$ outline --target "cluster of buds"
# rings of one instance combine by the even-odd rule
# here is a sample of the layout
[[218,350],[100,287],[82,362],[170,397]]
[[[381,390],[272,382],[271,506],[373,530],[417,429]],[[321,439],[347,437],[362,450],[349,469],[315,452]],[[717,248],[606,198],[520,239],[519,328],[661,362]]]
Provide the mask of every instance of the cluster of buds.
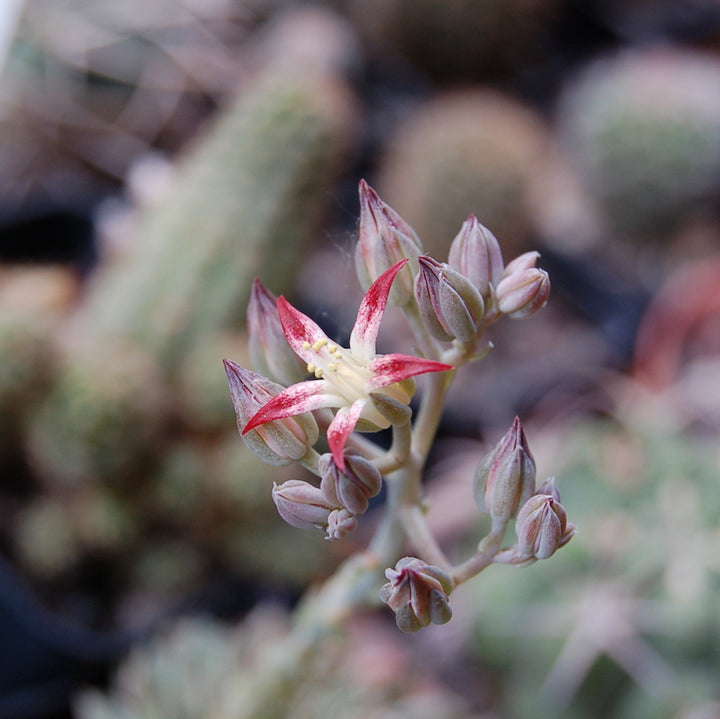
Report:
[[547,273],[535,266],[539,256],[538,252],[527,252],[505,266],[497,238],[471,214],[452,243],[447,264],[422,253],[422,247],[413,229],[365,183],[361,181],[360,190],[361,217],[356,257],[357,270],[362,282],[367,284],[400,260],[408,260],[407,268],[403,270],[392,296],[397,304],[404,305],[414,298],[428,332],[439,341],[456,341],[472,350],[486,327],[504,315],[514,319],[529,317],[544,306],[549,296],[550,284]]
[[341,539],[357,527],[357,520],[368,508],[370,499],[378,495],[382,487],[382,477],[378,469],[357,451],[348,447],[344,452],[344,469],[340,469],[330,453],[320,456],[318,464],[321,480],[319,488],[301,480],[289,480],[280,485],[273,485],[272,496],[281,517],[293,526],[304,529],[319,528],[325,530],[327,539]]
[[388,582],[380,589],[380,598],[394,611],[397,625],[403,632],[415,632],[431,623],[438,624],[448,623],[452,616],[452,611],[447,601],[453,588],[453,580],[447,572],[436,566],[429,565],[420,559],[412,557],[405,557],[398,561],[394,569],[387,569],[385,573]]
[[536,472],[535,462],[529,448],[520,420],[516,417],[511,427],[479,464],[476,470],[474,480],[474,489],[476,504],[483,511],[489,513],[495,526],[504,526],[535,492]]

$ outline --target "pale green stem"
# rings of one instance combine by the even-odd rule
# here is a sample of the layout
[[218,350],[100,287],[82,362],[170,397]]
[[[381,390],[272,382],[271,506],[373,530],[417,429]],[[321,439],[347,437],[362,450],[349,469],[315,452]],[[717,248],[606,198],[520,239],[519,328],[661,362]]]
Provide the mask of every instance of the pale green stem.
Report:
[[452,565],[437,542],[425,519],[424,511],[417,505],[402,507],[400,517],[405,532],[422,559],[430,564],[437,566],[447,571],[451,571]]
[[394,472],[405,464],[410,454],[412,445],[412,427],[409,421],[402,425],[393,425],[393,439],[392,446],[384,455],[373,462],[382,475]]
[[467,560],[454,568],[452,572],[452,576],[456,586],[467,581],[481,572],[494,562],[495,557],[501,551],[503,539],[507,528],[507,521],[494,526],[491,532],[479,543],[477,552]]
[[402,308],[412,332],[418,344],[419,348],[425,357],[429,359],[439,359],[442,353],[442,348],[439,342],[429,333],[425,324],[420,316],[417,304],[414,299]]
[[421,457],[423,465],[433,444],[441,418],[446,393],[455,376],[455,370],[426,375],[427,387],[422,397],[421,405],[413,429],[413,452]]

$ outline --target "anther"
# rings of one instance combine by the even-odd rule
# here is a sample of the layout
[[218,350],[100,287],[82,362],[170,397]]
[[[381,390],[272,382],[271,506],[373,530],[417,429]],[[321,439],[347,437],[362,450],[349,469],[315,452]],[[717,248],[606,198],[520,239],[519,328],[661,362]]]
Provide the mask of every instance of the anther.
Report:
[[318,340],[312,345],[312,350],[316,352],[317,352],[323,347],[329,343],[328,339],[324,338],[322,338]]
[[316,368],[314,373],[316,378],[319,379],[321,379],[323,375],[323,371],[322,368],[318,367],[319,368]]
[[338,364],[336,363],[329,363],[328,367],[331,372],[336,372],[338,368]]
[[308,373],[315,373],[316,367],[317,366],[313,363],[309,363],[308,365],[307,363],[307,369]]
[[309,350],[311,347],[310,343],[308,341],[304,341],[302,345],[303,349],[305,350]]

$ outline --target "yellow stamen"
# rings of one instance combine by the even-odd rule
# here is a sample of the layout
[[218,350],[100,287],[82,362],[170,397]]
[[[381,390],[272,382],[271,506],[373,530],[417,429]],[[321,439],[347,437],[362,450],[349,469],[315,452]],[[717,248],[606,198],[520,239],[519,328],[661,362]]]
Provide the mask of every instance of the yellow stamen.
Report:
[[304,350],[309,350],[311,347],[310,343],[308,341],[304,341],[302,346]]
[[316,367],[317,366],[313,363],[309,363],[307,366],[307,369],[308,373],[315,373]]
[[319,368],[316,368],[314,373],[316,378],[321,379],[323,376],[323,372],[322,368],[318,367]]
[[328,344],[329,340],[326,338],[322,338],[318,340],[312,345],[312,350],[315,352],[319,352],[319,350],[323,347]]
[[338,368],[338,367],[337,363],[329,363],[328,367],[331,372],[336,372]]

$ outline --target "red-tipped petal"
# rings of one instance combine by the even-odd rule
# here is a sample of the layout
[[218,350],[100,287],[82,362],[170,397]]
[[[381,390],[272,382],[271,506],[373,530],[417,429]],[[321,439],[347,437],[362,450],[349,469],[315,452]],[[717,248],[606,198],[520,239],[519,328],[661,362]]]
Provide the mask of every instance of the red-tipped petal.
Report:
[[310,380],[293,385],[279,393],[261,407],[255,415],[251,417],[243,431],[243,435],[261,425],[274,420],[282,419],[325,407],[336,407],[342,405],[344,400],[327,391],[327,384],[323,381]]
[[368,391],[387,386],[424,373],[446,371],[454,369],[452,365],[413,356],[394,353],[396,354],[380,355],[374,358],[369,364],[369,368],[373,374],[372,378],[367,384]]
[[404,258],[382,274],[370,287],[364,297],[360,306],[350,340],[350,348],[352,353],[369,360],[375,353],[375,345],[380,326],[387,304],[392,285],[397,275],[409,261]]
[[315,322],[288,302],[282,295],[277,302],[278,311],[284,332],[290,345],[295,353],[308,363],[315,359],[315,353],[305,346],[306,341],[311,346],[320,340],[328,341],[327,336]]
[[367,400],[357,400],[349,407],[341,407],[336,414],[329,426],[327,432],[327,440],[333,456],[334,461],[341,471],[345,471],[345,465],[344,450],[348,439],[357,425],[359,419]]

